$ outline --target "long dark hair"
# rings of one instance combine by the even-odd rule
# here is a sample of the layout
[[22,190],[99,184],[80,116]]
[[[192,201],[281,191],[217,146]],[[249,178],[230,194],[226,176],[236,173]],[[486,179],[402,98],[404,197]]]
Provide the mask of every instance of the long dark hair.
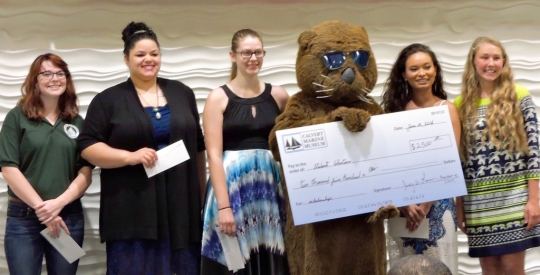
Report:
[[44,106],[40,96],[41,92],[38,83],[38,76],[40,72],[42,63],[48,61],[54,66],[62,70],[66,75],[66,88],[63,94],[59,98],[58,102],[59,116],[62,120],[70,120],[76,117],[79,111],[77,104],[77,97],[71,74],[65,61],[57,55],[51,53],[47,53],[37,57],[30,66],[28,75],[22,85],[21,89],[22,97],[17,104],[22,107],[22,113],[28,118],[32,120],[39,120],[44,114]]
[[406,60],[412,55],[419,52],[427,53],[431,58],[436,70],[436,76],[432,88],[432,94],[442,99],[447,99],[447,95],[443,88],[442,72],[441,67],[436,56],[428,46],[422,44],[416,43],[408,46],[403,49],[398,56],[397,59],[392,68],[389,76],[385,83],[382,97],[383,99],[381,104],[386,114],[387,113],[402,111],[405,109],[406,105],[412,98],[412,88],[404,78],[403,75],[406,69]]

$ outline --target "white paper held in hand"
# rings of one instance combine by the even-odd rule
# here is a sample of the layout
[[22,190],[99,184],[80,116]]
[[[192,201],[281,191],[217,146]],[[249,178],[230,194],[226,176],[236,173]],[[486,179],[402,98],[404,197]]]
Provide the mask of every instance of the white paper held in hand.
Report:
[[419,224],[418,229],[410,233],[406,227],[407,218],[403,217],[396,217],[394,218],[388,219],[388,228],[390,236],[394,237],[411,238],[416,238],[429,239],[429,219],[425,219]]
[[70,264],[77,260],[86,254],[84,250],[76,243],[70,235],[68,235],[62,228],[60,231],[59,237],[55,239],[51,237],[47,228],[46,228],[39,233],[70,263]]
[[222,244],[223,250],[227,264],[229,270],[234,272],[245,267],[245,264],[240,250],[238,241],[236,237],[232,237],[220,231],[219,228],[216,228],[216,231],[221,244]]
[[190,157],[182,139],[161,149],[157,151],[158,159],[155,164],[153,168],[144,167],[148,177],[149,178],[164,171],[185,161],[191,158]]

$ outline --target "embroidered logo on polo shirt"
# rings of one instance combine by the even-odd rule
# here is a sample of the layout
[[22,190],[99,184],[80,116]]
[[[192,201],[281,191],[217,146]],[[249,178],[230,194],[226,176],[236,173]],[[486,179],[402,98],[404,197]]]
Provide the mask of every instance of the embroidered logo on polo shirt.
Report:
[[73,139],[77,138],[79,135],[79,130],[75,125],[69,124],[65,124],[64,126],[64,130],[67,136]]

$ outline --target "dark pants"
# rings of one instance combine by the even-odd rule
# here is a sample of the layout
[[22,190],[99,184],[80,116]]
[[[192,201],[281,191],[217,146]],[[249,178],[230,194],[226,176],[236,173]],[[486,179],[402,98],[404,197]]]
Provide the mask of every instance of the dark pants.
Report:
[[[26,275],[41,274],[43,256],[45,255],[47,270],[48,274],[76,274],[78,265],[78,261],[69,264],[65,258],[39,233],[46,228],[38,219],[33,209],[27,205],[21,202],[9,201],[8,205],[6,231],[4,244],[5,248],[6,257],[10,274],[17,274]],[[81,202],[77,200],[65,207],[59,214],[62,218],[69,229],[71,237],[82,247],[84,235],[84,220]]]

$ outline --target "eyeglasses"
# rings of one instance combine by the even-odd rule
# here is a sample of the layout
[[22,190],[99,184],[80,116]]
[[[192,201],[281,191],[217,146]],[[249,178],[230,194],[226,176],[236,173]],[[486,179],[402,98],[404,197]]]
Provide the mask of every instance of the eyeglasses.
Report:
[[322,55],[322,58],[326,67],[330,70],[336,70],[343,66],[346,60],[346,56],[348,55],[352,58],[355,63],[359,68],[363,69],[367,67],[369,62],[370,52],[363,50],[358,50],[353,52],[348,53],[340,52],[329,52]]
[[59,71],[55,73],[48,71],[43,71],[45,72],[40,72],[39,75],[40,75],[45,79],[52,79],[54,75],[56,75],[58,79],[62,79],[66,77],[68,75],[63,71]]
[[267,52],[262,50],[258,50],[256,51],[252,52],[250,51],[246,51],[236,52],[234,53],[240,54],[242,58],[251,58],[254,54],[256,58],[264,57],[266,53]]

